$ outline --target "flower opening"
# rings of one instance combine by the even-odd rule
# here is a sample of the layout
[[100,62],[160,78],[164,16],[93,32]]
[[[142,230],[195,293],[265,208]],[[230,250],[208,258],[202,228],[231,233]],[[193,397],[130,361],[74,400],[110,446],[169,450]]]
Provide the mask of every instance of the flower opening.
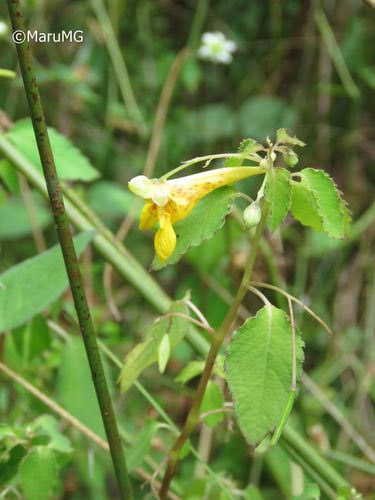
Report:
[[250,176],[265,172],[265,168],[257,167],[231,167],[211,170],[179,178],[166,180],[150,179],[144,176],[138,176],[132,179],[128,185],[131,191],[145,199],[145,204],[141,213],[139,228],[143,230],[152,228],[159,221],[159,228],[155,234],[154,245],[156,253],[161,260],[166,260],[174,251],[176,244],[176,236],[173,224],[187,217],[191,211],[201,198],[217,188],[236,182]]

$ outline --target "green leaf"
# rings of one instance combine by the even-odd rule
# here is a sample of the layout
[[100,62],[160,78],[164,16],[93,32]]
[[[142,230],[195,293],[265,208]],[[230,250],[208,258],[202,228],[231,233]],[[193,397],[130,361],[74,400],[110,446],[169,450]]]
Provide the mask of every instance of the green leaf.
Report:
[[48,447],[54,450],[64,453],[68,453],[73,451],[70,441],[66,436],[61,433],[59,429],[59,425],[56,419],[51,415],[41,415],[32,423],[30,427],[33,431],[39,435],[45,435],[49,437],[50,441]]
[[289,171],[283,168],[272,168],[267,175],[267,180],[265,188],[265,198],[268,203],[269,208],[268,225],[272,232],[279,226],[286,216],[290,208],[291,202],[292,185],[291,184],[291,175]]
[[16,170],[12,164],[5,158],[0,160],[0,177],[4,182],[7,187],[11,193],[15,194],[19,194],[19,183]]
[[[146,338],[144,342],[137,344],[135,348],[130,351],[126,357],[119,379],[121,386],[121,391],[126,392],[142,372],[146,368],[158,361],[158,351],[160,342],[166,333],[168,333],[171,347],[172,349],[181,341],[188,331],[189,325],[189,321],[178,316],[159,317],[146,331]],[[169,314],[175,312],[188,314],[188,309],[183,301],[175,301],[168,310]]]
[[276,141],[279,143],[289,144],[304,147],[306,144],[298,139],[295,135],[294,137],[289,136],[285,128],[282,128],[277,130],[276,137]]
[[185,384],[189,381],[202,373],[205,365],[205,361],[190,361],[182,370],[175,380],[180,383]]
[[141,465],[144,458],[149,452],[151,448],[151,441],[154,434],[158,425],[156,421],[152,420],[148,420],[136,437],[129,450],[127,454],[127,467],[130,473],[136,468]]
[[30,361],[39,356],[50,346],[51,340],[51,335],[45,319],[42,315],[37,314],[25,325],[17,328],[13,330],[12,335],[15,345],[24,362]]
[[54,451],[44,446],[39,446],[34,448],[23,460],[19,469],[20,483],[24,496],[25,500],[48,500],[52,493],[57,480],[57,466]]
[[161,261],[156,255],[151,268],[155,270],[159,270],[168,265],[177,263],[183,254],[192,246],[198,246],[205,240],[210,239],[224,224],[226,215],[230,212],[234,191],[232,187],[225,186],[213,191],[198,202],[188,217],[175,224],[174,227],[177,237],[177,242],[176,247],[173,253],[166,261]]
[[321,498],[320,489],[318,485],[314,483],[310,482],[306,482],[306,479],[305,481],[304,488],[302,493],[296,496],[293,496],[293,500],[318,500]]
[[322,221],[323,229],[330,237],[337,238],[341,238],[347,235],[351,218],[346,203],[341,196],[333,181],[327,173],[321,170],[310,168],[305,168],[300,172],[302,185],[311,191],[315,199],[317,211]]
[[[48,128],[49,136],[59,177],[64,180],[72,180],[91,181],[99,177],[99,173],[91,164],[86,156],[65,137],[52,128]],[[10,130],[6,134],[21,153],[32,163],[40,169],[42,169],[33,129],[30,118],[17,121]]]
[[163,374],[165,370],[170,356],[171,350],[170,340],[168,334],[164,334],[164,335],[161,340],[158,349],[158,362],[159,372]]
[[134,198],[132,194],[120,184],[109,181],[96,182],[89,190],[88,195],[88,200],[91,208],[96,212],[105,216],[124,216],[129,212],[134,203]]
[[253,139],[251,138],[245,138],[241,143],[238,149],[238,153],[243,155],[243,159],[236,157],[230,157],[225,160],[224,165],[225,167],[238,166],[242,165],[246,157],[251,154],[259,151],[264,150],[263,146]]
[[22,460],[26,453],[26,449],[22,445],[18,444],[16,446],[12,447],[9,453],[5,454],[0,457],[0,487],[6,485],[17,473],[20,464]]
[[[288,402],[292,380],[292,344],[291,327],[288,316],[281,310],[271,305],[267,305],[260,310],[256,316],[247,320],[234,335],[231,341],[226,361],[227,378],[229,387],[233,396],[235,411],[239,426],[248,443],[254,446],[278,426]],[[298,334],[296,337],[297,372],[300,376],[303,355],[302,348],[303,344]]]
[[[68,280],[59,244],[38,255],[24,261],[14,266],[0,275],[0,281],[2,285],[0,289],[0,332],[12,329],[24,323],[30,318],[43,310],[60,296],[68,285]],[[93,231],[80,234],[74,238],[76,251],[79,255],[95,235]]]
[[[224,406],[225,400],[221,390],[218,384],[211,380],[208,383],[202,402],[200,410],[201,414],[214,410],[221,410]],[[204,417],[205,423],[210,427],[214,427],[222,421],[224,417],[224,412],[220,412]]]
[[263,500],[264,497],[263,497],[261,492],[256,486],[252,485],[249,485],[244,492],[244,500]]
[[[21,197],[9,197],[0,207],[0,239],[9,239],[20,238],[31,234],[32,228],[30,215]],[[33,193],[32,195],[33,199],[35,222],[36,227],[43,229],[51,222],[51,215],[41,200],[41,197]]]
[[293,182],[292,183],[292,192],[291,211],[294,218],[304,225],[312,228],[316,231],[323,231],[323,226],[322,219],[319,214],[316,200],[312,192],[301,183]]
[[[92,379],[85,350],[81,338],[77,337],[73,337],[70,342],[66,344],[62,353],[58,369],[57,388],[57,400],[63,407],[101,437],[105,438],[105,433]],[[109,376],[106,380],[111,380]],[[104,364],[105,369],[107,364]]]

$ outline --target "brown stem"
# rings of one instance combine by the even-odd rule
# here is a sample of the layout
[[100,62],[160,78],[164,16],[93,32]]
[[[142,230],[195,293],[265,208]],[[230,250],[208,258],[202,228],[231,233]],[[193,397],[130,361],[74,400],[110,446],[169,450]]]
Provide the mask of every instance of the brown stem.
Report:
[[160,496],[161,500],[166,500],[169,487],[175,473],[181,449],[189,437],[191,433],[199,421],[199,412],[201,404],[216,358],[226,336],[237,314],[238,309],[247,291],[253,270],[258,248],[265,225],[267,213],[267,207],[263,203],[262,210],[262,217],[256,231],[247,265],[240,285],[232,304],[227,313],[216,335],[213,336],[211,347],[207,357],[206,362],[195,396],[194,400],[185,423],[180,434],[170,452],[168,458],[167,467],[160,492]]

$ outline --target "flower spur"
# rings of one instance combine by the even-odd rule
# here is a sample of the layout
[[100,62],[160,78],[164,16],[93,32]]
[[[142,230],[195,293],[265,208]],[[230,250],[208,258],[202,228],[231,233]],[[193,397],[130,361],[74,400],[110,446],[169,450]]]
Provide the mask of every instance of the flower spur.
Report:
[[215,169],[174,179],[166,180],[150,179],[143,175],[138,176],[130,180],[128,184],[129,188],[132,192],[146,200],[141,213],[139,226],[140,230],[150,229],[159,221],[159,228],[155,234],[154,245],[157,256],[164,261],[173,253],[176,245],[176,235],[173,228],[173,224],[187,217],[199,200],[212,191],[224,185],[228,185],[254,175],[264,173],[265,169],[261,167],[230,167]]

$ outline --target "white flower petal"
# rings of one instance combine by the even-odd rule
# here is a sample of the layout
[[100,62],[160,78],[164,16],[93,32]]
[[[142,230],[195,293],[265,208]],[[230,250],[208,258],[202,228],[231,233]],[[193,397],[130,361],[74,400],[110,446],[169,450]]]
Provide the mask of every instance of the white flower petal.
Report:
[[152,197],[154,186],[153,182],[144,175],[139,175],[130,180],[128,184],[129,190],[135,194],[143,198],[147,199]]
[[224,45],[224,49],[229,52],[233,52],[236,51],[237,47],[237,45],[234,41],[228,40],[226,40]]
[[170,191],[169,187],[165,181],[164,182],[156,183],[154,186],[154,190],[152,195],[152,199],[154,203],[161,207],[165,206],[169,200]]

